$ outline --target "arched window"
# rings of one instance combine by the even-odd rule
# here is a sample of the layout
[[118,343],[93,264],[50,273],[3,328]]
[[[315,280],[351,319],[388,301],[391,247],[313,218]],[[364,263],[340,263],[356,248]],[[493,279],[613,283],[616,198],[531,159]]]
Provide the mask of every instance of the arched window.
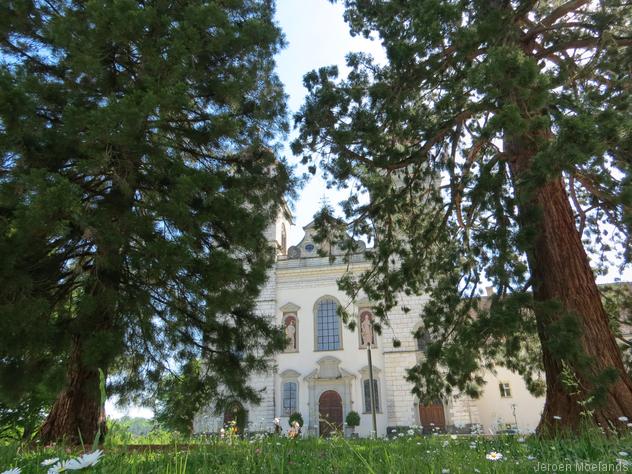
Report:
[[332,298],[324,298],[317,303],[316,310],[316,349],[320,351],[331,350],[338,350],[342,348],[341,333],[341,321],[337,311],[338,307],[337,301]]
[[283,385],[283,415],[288,416],[297,411],[297,382],[285,382]]

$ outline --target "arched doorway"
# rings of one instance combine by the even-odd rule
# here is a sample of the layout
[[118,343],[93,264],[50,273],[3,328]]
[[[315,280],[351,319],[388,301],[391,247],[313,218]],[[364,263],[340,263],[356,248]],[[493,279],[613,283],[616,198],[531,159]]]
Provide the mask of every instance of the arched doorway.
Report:
[[243,434],[245,428],[247,424],[247,413],[242,404],[238,401],[231,401],[227,406],[224,413],[224,426],[228,425],[230,422],[235,421],[238,429],[238,434]]
[[329,390],[321,393],[319,400],[319,434],[322,436],[328,436],[335,431],[342,431],[343,414],[342,401],[341,396],[335,390]]
[[446,428],[444,406],[440,400],[436,400],[428,405],[419,404],[419,410],[420,422],[423,428],[423,434],[431,434],[434,432],[445,432]]

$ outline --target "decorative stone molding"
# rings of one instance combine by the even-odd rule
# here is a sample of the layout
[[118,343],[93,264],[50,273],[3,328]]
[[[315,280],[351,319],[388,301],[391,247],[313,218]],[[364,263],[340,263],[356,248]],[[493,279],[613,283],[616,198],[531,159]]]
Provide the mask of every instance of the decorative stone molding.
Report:
[[296,313],[300,310],[300,306],[297,305],[291,302],[288,302],[279,308],[282,313]]
[[285,370],[278,375],[282,379],[298,379],[301,375],[300,373],[292,369],[287,369]]
[[319,410],[318,401],[322,393],[329,390],[334,390],[341,396],[343,407],[343,421],[349,411],[353,410],[352,389],[352,383],[357,377],[340,366],[341,361],[335,357],[331,356],[326,356],[318,360],[316,369],[304,377],[304,379],[308,386],[309,408],[308,429],[308,433],[312,435],[318,435],[319,423]]

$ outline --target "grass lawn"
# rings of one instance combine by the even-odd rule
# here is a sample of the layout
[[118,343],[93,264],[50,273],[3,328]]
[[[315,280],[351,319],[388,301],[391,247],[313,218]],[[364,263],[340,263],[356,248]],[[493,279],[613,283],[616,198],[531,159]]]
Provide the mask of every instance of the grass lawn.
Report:
[[[481,472],[514,473],[542,471],[545,466],[549,472],[632,472],[632,436],[606,438],[598,435],[586,435],[580,438],[563,438],[552,440],[543,440],[533,437],[485,437],[440,435],[436,436],[406,436],[388,440],[348,440],[336,438],[330,440],[316,439],[291,440],[273,436],[251,440],[213,440],[186,445],[145,448],[131,445],[106,445],[103,456],[96,465],[77,472],[94,473],[286,473],[466,473]],[[23,474],[48,472],[40,464],[45,458],[58,457],[63,460],[79,454],[76,450],[52,449],[25,449],[15,445],[0,446],[0,471],[18,466]],[[492,451],[502,454],[502,459],[494,461],[486,459]]]

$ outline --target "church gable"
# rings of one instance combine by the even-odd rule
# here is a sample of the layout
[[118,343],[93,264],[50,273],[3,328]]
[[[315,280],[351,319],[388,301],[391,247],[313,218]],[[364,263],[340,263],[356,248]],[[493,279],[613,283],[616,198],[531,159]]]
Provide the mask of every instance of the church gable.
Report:
[[[289,247],[287,255],[291,259],[316,257],[320,257],[323,252],[327,255],[331,254],[335,256],[344,255],[345,251],[341,249],[336,245],[332,246],[328,243],[324,242],[317,243],[315,240],[316,230],[314,221],[313,221],[303,228],[305,234],[302,240],[297,245]],[[366,249],[366,244],[362,241],[356,241],[357,248],[356,253],[363,253]]]

